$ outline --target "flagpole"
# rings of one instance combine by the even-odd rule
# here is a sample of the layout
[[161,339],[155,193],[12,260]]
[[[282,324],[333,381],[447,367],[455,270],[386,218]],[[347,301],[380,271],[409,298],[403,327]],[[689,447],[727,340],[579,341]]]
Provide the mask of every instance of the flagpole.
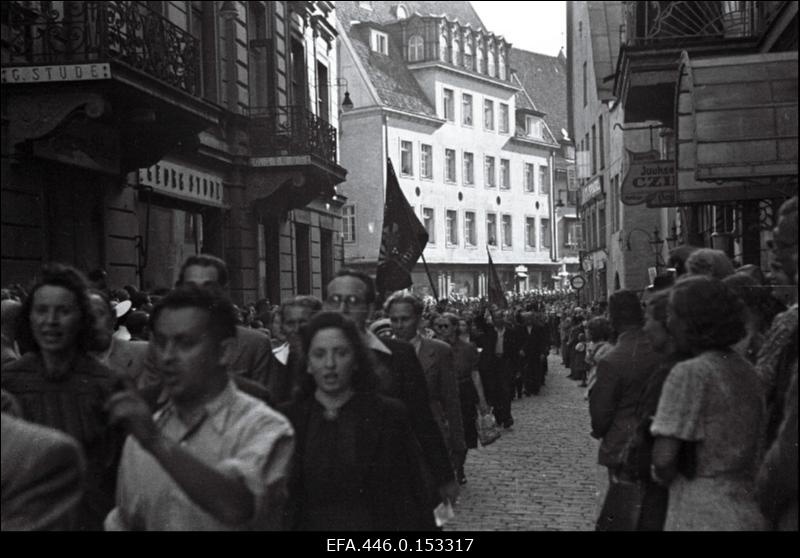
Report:
[[427,263],[424,256],[424,250],[421,254],[421,256],[425,269],[428,278],[435,298],[437,303],[439,300],[438,292],[432,278]]

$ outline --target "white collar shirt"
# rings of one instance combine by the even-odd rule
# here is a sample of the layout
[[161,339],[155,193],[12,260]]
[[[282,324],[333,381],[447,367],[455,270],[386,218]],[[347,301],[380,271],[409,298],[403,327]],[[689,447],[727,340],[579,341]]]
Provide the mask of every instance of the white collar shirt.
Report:
[[229,525],[221,522],[194,503],[151,455],[131,435],[126,439],[118,475],[116,505],[104,522],[106,530],[224,531],[233,530],[280,530],[286,498],[291,459],[294,451],[294,431],[286,418],[258,400],[241,392],[230,381],[221,393],[184,422],[171,402],[153,416],[162,435],[183,447],[205,463],[224,473],[241,479],[255,498],[254,514],[250,521],[242,525]]

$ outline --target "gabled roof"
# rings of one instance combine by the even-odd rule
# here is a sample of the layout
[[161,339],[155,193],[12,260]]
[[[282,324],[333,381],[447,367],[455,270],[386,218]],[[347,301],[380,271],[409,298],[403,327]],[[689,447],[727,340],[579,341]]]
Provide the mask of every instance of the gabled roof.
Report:
[[451,20],[457,20],[463,24],[468,24],[476,29],[486,29],[469,1],[376,1],[372,2],[372,9],[362,8],[357,1],[336,1],[336,13],[345,30],[349,30],[352,21],[371,22],[386,24],[397,22],[397,7],[401,5],[405,7],[409,15],[416,14],[424,16],[445,16]]
[[[562,129],[567,130],[567,74],[566,61],[562,54],[555,57],[512,48],[510,64],[534,105],[534,109],[545,113],[544,120],[558,141],[565,139]],[[529,108],[529,103],[525,102],[520,108]]]
[[369,33],[370,29],[368,25],[357,24],[351,26],[348,34],[355,53],[360,59],[368,75],[370,81],[379,95],[381,101],[385,106],[408,112],[435,117],[436,111],[423,92],[419,84],[410,71],[396,45],[392,44],[390,40],[388,57],[371,51],[369,44]]

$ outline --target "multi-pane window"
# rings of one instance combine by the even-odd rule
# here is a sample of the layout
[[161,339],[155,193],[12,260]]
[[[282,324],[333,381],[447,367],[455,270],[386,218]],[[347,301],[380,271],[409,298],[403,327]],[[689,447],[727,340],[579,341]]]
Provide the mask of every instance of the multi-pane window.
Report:
[[495,59],[494,48],[492,44],[489,44],[487,50],[487,72],[490,77],[495,77]]
[[464,93],[462,96],[462,124],[465,126],[473,126],[473,99],[472,95]]
[[465,244],[468,246],[477,246],[476,229],[476,217],[475,212],[469,211],[465,211]]
[[451,48],[452,56],[452,64],[456,65],[460,65],[460,48],[459,41],[457,33],[454,33],[452,41],[452,50]]
[[576,221],[565,221],[564,248],[577,249],[578,247],[580,231],[580,224]]
[[372,50],[379,53],[384,55],[388,55],[388,34],[379,31],[372,30],[371,35],[371,46]]
[[526,217],[526,247],[532,249],[536,249],[536,219],[533,217]]
[[605,147],[603,117],[603,115],[599,115],[598,125],[599,141],[599,163],[600,169],[605,169],[605,152],[604,154]]
[[511,185],[510,178],[510,161],[506,159],[500,159],[500,189],[510,189]]
[[428,244],[435,244],[436,239],[435,230],[435,216],[434,209],[430,208],[424,207],[422,211],[423,215],[423,225],[426,230],[428,234]]
[[342,209],[342,230],[343,240],[346,242],[355,242],[355,230],[356,221],[355,206],[351,204],[352,205],[345,205]]
[[494,101],[485,98],[484,103],[484,130],[494,130]]
[[551,244],[551,238],[550,223],[549,219],[542,218],[540,221],[540,234],[541,244],[540,249],[550,248]]
[[544,135],[543,134],[543,123],[541,119],[537,117],[528,115],[526,118],[526,130],[527,136],[536,139],[543,139]]
[[485,156],[485,187],[492,188],[496,186],[496,177],[495,158],[491,156]]
[[444,88],[443,93],[443,115],[446,120],[453,122],[454,120],[454,94],[453,90]]
[[550,181],[549,166],[539,166],[539,176],[540,194],[549,194],[550,188]]
[[465,37],[463,59],[463,63],[464,67],[470,70],[474,70],[474,62],[473,58],[472,49],[471,39]]
[[409,141],[401,141],[400,147],[401,155],[401,175],[413,176],[413,144]]
[[535,172],[533,163],[524,163],[524,170],[525,192],[535,192]]
[[485,66],[484,61],[485,63],[484,51],[483,46],[479,44],[476,48],[476,71],[480,73],[485,73]]
[[507,80],[506,72],[505,55],[501,52],[498,58],[498,77],[502,80]]
[[454,149],[445,149],[445,182],[456,182],[456,153]]
[[487,213],[486,220],[487,244],[491,246],[497,246],[497,218],[496,214],[492,213]]
[[499,117],[499,133],[509,133],[509,108],[508,104],[500,103],[499,108],[500,108]]
[[433,151],[431,145],[421,144],[420,151],[420,175],[422,178],[431,179],[433,178]]
[[512,247],[512,216],[506,214],[502,216],[502,247]]
[[446,210],[446,241],[447,245],[458,245],[458,224],[457,211],[453,210]]
[[413,35],[408,42],[408,60],[411,62],[419,61],[423,60],[424,56],[424,42],[423,38],[419,35]]
[[474,184],[474,154],[470,152],[464,152],[463,157],[463,183],[466,185],[470,185]]

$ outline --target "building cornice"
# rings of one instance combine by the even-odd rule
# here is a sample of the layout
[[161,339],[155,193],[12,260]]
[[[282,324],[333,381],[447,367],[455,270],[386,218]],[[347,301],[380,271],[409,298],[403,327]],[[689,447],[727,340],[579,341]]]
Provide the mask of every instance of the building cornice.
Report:
[[405,111],[381,104],[381,105],[355,109],[343,114],[342,119],[349,119],[357,116],[382,115],[393,116],[418,122],[437,128],[448,122],[446,120],[423,114]]
[[437,60],[435,61],[429,61],[414,63],[407,63],[407,67],[410,71],[414,72],[418,70],[436,69],[455,74],[466,78],[475,80],[516,93],[522,89],[509,82],[501,81],[479,73],[473,72]]

